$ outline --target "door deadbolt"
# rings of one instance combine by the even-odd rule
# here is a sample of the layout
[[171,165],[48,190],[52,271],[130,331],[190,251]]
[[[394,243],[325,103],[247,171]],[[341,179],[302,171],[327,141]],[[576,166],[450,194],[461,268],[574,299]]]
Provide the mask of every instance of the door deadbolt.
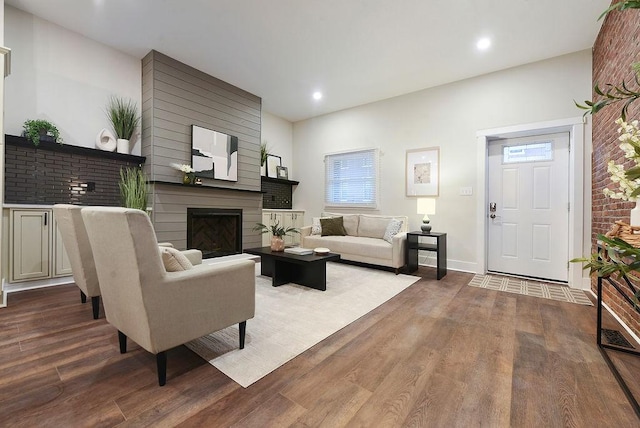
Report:
[[496,213],[496,204],[495,202],[491,202],[489,205],[490,217],[492,219],[494,219],[496,216],[495,211]]

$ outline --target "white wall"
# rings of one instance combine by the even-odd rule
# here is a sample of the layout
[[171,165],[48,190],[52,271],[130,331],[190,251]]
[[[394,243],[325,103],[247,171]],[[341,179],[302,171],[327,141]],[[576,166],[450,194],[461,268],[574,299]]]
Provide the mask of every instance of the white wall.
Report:
[[280,156],[282,165],[288,168],[288,175],[290,180],[296,180],[295,175],[295,169],[293,163],[293,124],[287,120],[264,111],[262,111],[262,125],[261,134],[262,142],[267,142],[268,146],[269,152],[274,155]]
[[[300,181],[294,197],[294,208],[307,210],[307,218],[318,215],[323,209],[324,180],[323,157],[326,153],[369,147],[378,147],[381,151],[381,201],[379,213],[393,215],[408,215],[410,219],[409,229],[418,229],[422,216],[417,214],[415,198],[405,197],[405,150],[440,146],[440,192],[437,200],[436,215],[430,216],[434,231],[448,232],[448,257],[450,267],[472,271],[476,269],[476,228],[482,226],[477,224],[476,199],[477,179],[476,132],[482,130],[579,116],[581,112],[574,106],[573,100],[591,99],[591,52],[587,50],[381,101],[295,123],[293,127],[293,163],[296,167],[296,180]],[[474,196],[459,196],[459,188],[470,185],[474,191]]]
[[[55,124],[60,131],[65,144],[95,148],[95,137],[102,128],[109,128],[105,110],[109,97],[115,95],[130,98],[141,107],[141,60],[94,41],[64,28],[7,5],[4,9],[5,14],[4,25],[6,46],[12,49],[12,72],[5,82],[5,134],[21,135],[23,122],[28,119],[46,119]],[[140,142],[132,146],[132,153],[140,155]]]

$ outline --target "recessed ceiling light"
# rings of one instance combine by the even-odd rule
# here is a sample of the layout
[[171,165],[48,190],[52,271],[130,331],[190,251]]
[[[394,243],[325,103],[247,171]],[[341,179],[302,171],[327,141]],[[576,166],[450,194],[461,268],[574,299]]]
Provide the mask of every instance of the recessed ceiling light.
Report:
[[321,92],[317,91],[313,93],[313,99],[316,100],[320,100],[322,97],[323,96]]
[[478,40],[476,45],[479,50],[484,50],[488,49],[491,45],[491,41],[489,38],[485,37]]

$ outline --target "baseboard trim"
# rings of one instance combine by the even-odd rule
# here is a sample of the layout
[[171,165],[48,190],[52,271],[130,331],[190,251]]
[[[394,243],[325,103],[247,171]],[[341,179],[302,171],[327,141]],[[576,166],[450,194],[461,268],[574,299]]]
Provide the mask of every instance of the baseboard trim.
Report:
[[11,293],[30,290],[43,288],[61,285],[70,284],[74,282],[72,276],[65,276],[67,277],[62,277],[40,280],[28,281],[16,283],[3,283],[3,298],[6,299],[6,295]]
[[[457,271],[471,273],[476,273],[477,265],[476,263],[447,259],[447,270]],[[433,267],[434,269],[436,266],[436,258],[433,252],[429,252],[429,254],[423,254],[427,252],[422,252],[424,253],[419,254],[418,260],[418,264],[421,266]]]

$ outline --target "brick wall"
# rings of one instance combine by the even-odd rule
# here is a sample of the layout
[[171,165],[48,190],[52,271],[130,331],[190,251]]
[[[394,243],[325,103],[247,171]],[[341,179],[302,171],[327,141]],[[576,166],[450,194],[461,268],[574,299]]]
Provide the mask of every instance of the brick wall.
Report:
[[144,162],[145,158],[137,156],[106,152],[101,150],[43,142],[36,148],[31,142],[21,137],[7,136],[5,140],[5,203],[51,205],[58,203],[66,203],[82,205],[95,205],[120,206],[120,198],[118,185],[120,167],[135,167]]
[[[619,164],[624,164],[624,155],[619,148],[617,125],[613,122],[620,116],[621,106],[614,105],[605,108],[593,116],[593,152],[592,159],[593,165],[592,178],[593,182],[592,199],[592,239],[595,243],[596,236],[607,232],[616,220],[629,221],[629,210],[634,207],[634,203],[614,200],[604,196],[602,192],[605,187],[615,188],[607,171],[607,162],[612,159]],[[606,18],[594,45],[593,58],[593,79],[603,90],[606,83],[618,84],[624,81],[633,84],[634,74],[630,64],[640,61],[640,10],[633,9],[628,11],[610,13]],[[635,333],[640,335],[640,317],[630,305],[621,299],[613,287],[605,285],[604,295],[605,301]],[[628,119],[640,119],[640,100],[629,108]],[[595,279],[592,283],[595,292]],[[595,92],[592,96],[597,99]]]
[[263,209],[292,209],[292,186],[291,182],[274,179],[271,179],[263,177],[262,180],[263,204]]

